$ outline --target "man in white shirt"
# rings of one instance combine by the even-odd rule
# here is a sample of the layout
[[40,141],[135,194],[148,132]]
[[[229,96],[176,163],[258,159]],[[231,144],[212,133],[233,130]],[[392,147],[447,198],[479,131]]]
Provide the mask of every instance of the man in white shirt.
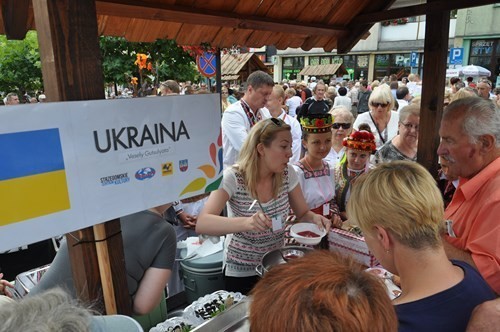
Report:
[[223,158],[224,169],[234,164],[237,160],[242,146],[250,130],[259,119],[258,112],[260,108],[264,107],[272,91],[274,84],[272,77],[268,74],[262,71],[257,71],[250,74],[246,82],[247,87],[244,96],[237,102],[229,106],[223,114],[221,123],[223,143],[223,149],[224,153]]
[[287,99],[286,100],[286,105],[285,103],[288,113],[288,115],[292,117],[296,117],[296,113],[297,107],[301,106],[302,102],[301,98],[296,95],[296,90],[293,88],[288,88],[286,91],[286,95]]
[[292,156],[288,162],[293,163],[300,159],[302,130],[300,124],[296,118],[292,117],[288,114],[282,109],[282,105],[285,98],[285,92],[281,86],[274,86],[271,94],[266,104],[266,108],[262,108],[260,111],[263,119],[272,118],[278,118],[282,120],[291,127],[292,141]]
[[396,94],[398,105],[397,113],[398,112],[399,113],[402,108],[408,105],[412,97],[411,96],[409,90],[406,86],[402,86],[397,89]]

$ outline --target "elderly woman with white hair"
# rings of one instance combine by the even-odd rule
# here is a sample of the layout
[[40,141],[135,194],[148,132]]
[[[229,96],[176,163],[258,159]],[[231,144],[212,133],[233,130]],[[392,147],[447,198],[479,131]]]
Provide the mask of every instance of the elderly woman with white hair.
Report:
[[420,111],[420,106],[411,104],[403,107],[399,114],[399,133],[391,140],[385,143],[375,154],[375,162],[376,164],[384,162],[388,162],[396,160],[401,160],[416,161],[417,153],[419,129]]
[[343,143],[344,138],[348,137],[351,133],[354,120],[352,113],[345,107],[341,106],[328,112],[333,116],[332,133],[332,144],[330,152],[328,154],[324,159],[330,164],[335,167],[337,163],[341,160],[345,153],[346,148]]
[[391,110],[394,108],[395,100],[388,85],[383,84],[372,92],[369,98],[369,105],[370,111],[360,114],[354,123],[354,129],[358,131],[360,123],[366,123],[370,126],[371,130],[375,137],[377,149],[396,136],[398,132],[399,117],[397,112]]

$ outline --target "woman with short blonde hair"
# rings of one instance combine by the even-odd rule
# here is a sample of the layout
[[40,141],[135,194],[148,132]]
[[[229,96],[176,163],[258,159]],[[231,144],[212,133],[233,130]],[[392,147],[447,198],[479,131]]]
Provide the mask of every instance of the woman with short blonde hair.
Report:
[[400,277],[402,294],[393,301],[399,321],[399,331],[465,331],[469,318],[475,306],[485,301],[496,298],[494,293],[475,268],[464,262],[447,259],[442,240],[444,211],[442,196],[433,178],[425,168],[417,163],[406,161],[395,161],[382,164],[359,178],[353,187],[347,209],[350,222],[360,226],[368,247],[384,268]]

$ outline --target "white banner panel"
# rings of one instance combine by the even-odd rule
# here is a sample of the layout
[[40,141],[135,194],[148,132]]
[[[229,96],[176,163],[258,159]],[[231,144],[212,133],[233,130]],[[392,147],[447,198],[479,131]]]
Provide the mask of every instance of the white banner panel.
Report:
[[51,103],[5,107],[0,107],[0,251],[8,249],[79,229],[176,200],[211,191],[219,187],[222,177],[222,145],[220,131],[220,104],[217,94],[128,99]]

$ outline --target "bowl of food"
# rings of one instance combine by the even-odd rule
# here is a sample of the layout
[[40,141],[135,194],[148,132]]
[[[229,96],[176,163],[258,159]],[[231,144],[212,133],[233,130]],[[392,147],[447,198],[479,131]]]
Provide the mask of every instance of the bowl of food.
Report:
[[302,223],[298,223],[293,225],[290,229],[290,235],[298,242],[302,244],[309,245],[315,245],[319,244],[322,238],[326,235],[326,229],[320,229],[316,224],[304,222]]

